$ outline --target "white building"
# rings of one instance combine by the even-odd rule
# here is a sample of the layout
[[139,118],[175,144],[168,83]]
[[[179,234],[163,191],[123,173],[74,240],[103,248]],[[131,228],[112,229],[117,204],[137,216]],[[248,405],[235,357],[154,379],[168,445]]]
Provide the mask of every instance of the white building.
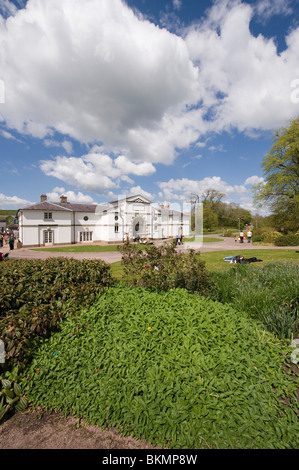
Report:
[[97,241],[114,242],[123,242],[128,238],[132,240],[138,237],[142,239],[163,239],[181,235],[188,236],[190,229],[190,219],[189,214],[184,214],[179,211],[172,210],[167,206],[154,207],[148,199],[140,195],[128,197],[105,204],[98,205],[94,204],[70,204],[65,196],[61,196],[60,203],[48,202],[46,195],[41,195],[40,202],[22,209],[18,210],[19,230],[19,238],[23,246],[38,246],[76,243]]

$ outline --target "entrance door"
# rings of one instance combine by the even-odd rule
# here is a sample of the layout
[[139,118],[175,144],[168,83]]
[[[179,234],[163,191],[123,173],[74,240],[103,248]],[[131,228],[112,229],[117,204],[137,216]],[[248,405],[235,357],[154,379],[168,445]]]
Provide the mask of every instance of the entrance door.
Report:
[[51,230],[47,230],[45,231],[44,232],[44,245],[53,245],[54,241],[54,232]]
[[134,238],[138,237],[141,238],[145,238],[147,235],[145,231],[146,226],[145,223],[144,219],[140,216],[137,216],[133,221],[133,236]]

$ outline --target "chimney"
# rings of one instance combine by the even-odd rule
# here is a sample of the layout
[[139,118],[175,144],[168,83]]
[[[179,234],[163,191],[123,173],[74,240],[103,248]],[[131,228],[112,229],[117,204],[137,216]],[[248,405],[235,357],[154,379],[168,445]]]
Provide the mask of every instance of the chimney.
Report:
[[40,202],[44,202],[47,201],[47,196],[44,194],[43,193],[40,197]]
[[61,195],[60,200],[61,203],[67,203],[67,197],[63,195]]
[[160,203],[160,208],[164,208],[164,203]]
[[166,208],[164,209],[169,209],[169,207],[170,207],[168,203],[167,204],[166,203],[164,207]]

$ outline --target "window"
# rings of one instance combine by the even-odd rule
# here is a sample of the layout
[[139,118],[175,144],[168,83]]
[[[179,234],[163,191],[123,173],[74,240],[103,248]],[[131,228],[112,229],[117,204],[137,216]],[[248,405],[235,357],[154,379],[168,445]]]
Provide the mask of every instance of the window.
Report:
[[47,220],[51,220],[53,219],[52,214],[52,212],[45,212],[44,215],[44,219]]
[[53,232],[50,230],[48,230],[44,232],[44,243],[47,244],[52,244],[53,242]]
[[87,231],[85,232],[80,232],[80,242],[91,241],[92,241],[93,232],[89,232]]
[[114,228],[114,232],[117,233],[118,233],[119,229],[119,227],[118,223],[116,223]]

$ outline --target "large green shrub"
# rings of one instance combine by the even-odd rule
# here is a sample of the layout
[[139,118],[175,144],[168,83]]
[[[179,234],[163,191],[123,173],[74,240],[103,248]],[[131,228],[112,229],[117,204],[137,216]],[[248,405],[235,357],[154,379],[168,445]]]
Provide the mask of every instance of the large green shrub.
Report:
[[275,245],[278,246],[299,246],[299,235],[297,234],[290,234],[286,235],[283,235],[275,240]]
[[267,232],[264,234],[263,241],[265,241],[267,243],[275,244],[275,243],[282,235],[281,233],[276,231],[271,231],[273,232]]
[[136,285],[149,287],[161,290],[178,287],[185,288],[190,291],[199,293],[206,296],[210,291],[211,285],[209,274],[205,266],[205,262],[201,260],[199,251],[190,250],[188,254],[178,253],[175,248],[175,244],[170,243],[166,243],[159,247],[155,246],[150,246],[144,251],[139,250],[135,245],[125,245],[119,248],[122,254],[122,263],[126,274],[129,278],[131,283]]
[[53,409],[103,427],[111,426],[137,438],[144,438],[158,446],[187,449],[215,448],[232,449],[299,448],[298,403],[296,393],[298,382],[295,373],[286,373],[284,367],[288,368],[292,350],[243,313],[232,308],[179,288],[157,293],[149,289],[123,286],[108,288],[89,309],[85,309],[76,317],[68,317],[61,326],[61,330],[42,342],[25,374],[27,386],[25,390],[30,404],[48,409]]
[[6,360],[3,369],[9,369],[16,365],[20,367],[30,358],[33,346],[38,339],[45,336],[49,332],[57,329],[60,320],[77,309],[86,306],[90,306],[104,286],[112,284],[109,265],[100,260],[78,260],[59,257],[42,260],[12,260],[1,264],[0,279],[0,337],[5,345]]

